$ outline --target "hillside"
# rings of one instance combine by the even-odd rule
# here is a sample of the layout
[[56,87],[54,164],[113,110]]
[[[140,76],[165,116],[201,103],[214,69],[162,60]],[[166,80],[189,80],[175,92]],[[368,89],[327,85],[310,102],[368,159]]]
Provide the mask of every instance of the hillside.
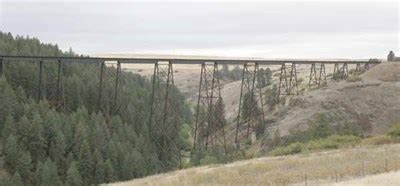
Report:
[[[266,130],[271,134],[279,129],[281,136],[289,135],[296,131],[304,131],[312,124],[320,122],[321,118],[332,127],[336,129],[346,127],[351,127],[354,132],[363,136],[367,136],[385,133],[392,125],[400,121],[400,96],[400,80],[399,78],[400,64],[393,62],[385,62],[374,67],[365,73],[356,78],[356,81],[349,80],[337,82],[333,81],[329,82],[327,86],[316,90],[304,92],[304,94],[294,97],[292,99],[288,105],[282,107],[278,110],[269,114],[266,119],[269,126]],[[259,150],[262,142],[255,144],[254,149]]]
[[[235,162],[230,164],[222,165],[215,165],[192,168],[148,177],[127,182],[115,183],[109,185],[116,186],[155,185],[211,185],[215,184],[222,185],[282,185],[293,184],[304,185],[305,179],[309,185],[324,184],[328,184],[338,182],[346,181],[368,175],[380,173],[400,169],[400,163],[398,155],[400,152],[400,144],[393,145],[375,146],[330,151],[308,154],[274,157],[266,157]],[[386,161],[389,163],[386,168]]]
[[[292,98],[288,105],[281,107],[275,111],[269,111],[266,118],[268,122],[265,136],[252,143],[246,150],[248,157],[264,155],[274,147],[268,146],[275,131],[279,129],[282,140],[289,139],[289,141],[281,142],[282,147],[289,144],[291,137],[298,135],[299,131],[307,131],[313,124],[326,123],[336,133],[345,132],[362,137],[373,136],[386,133],[396,123],[400,123],[400,78],[399,74],[400,64],[393,62],[385,62],[374,67],[360,76],[351,77],[347,80],[336,82],[330,81],[327,86],[318,89],[305,92],[301,95]],[[396,154],[400,151],[400,145],[385,145],[379,146],[321,152],[317,153],[278,157],[266,157],[236,162],[225,165],[216,165],[194,168],[153,176],[112,185],[178,185],[211,184],[233,185],[248,184],[271,185],[278,184],[303,184],[306,176],[309,184],[329,184],[335,182],[337,177],[338,181],[347,181],[363,174],[376,174],[382,172],[386,169],[391,170],[400,170],[400,162]],[[236,81],[224,85],[223,94],[227,97],[235,97],[234,88],[240,84]],[[227,111],[236,109],[228,105]],[[385,168],[386,160],[390,166]],[[360,169],[364,166],[364,173]],[[303,140],[294,138],[294,141]],[[310,138],[303,141],[314,140]]]

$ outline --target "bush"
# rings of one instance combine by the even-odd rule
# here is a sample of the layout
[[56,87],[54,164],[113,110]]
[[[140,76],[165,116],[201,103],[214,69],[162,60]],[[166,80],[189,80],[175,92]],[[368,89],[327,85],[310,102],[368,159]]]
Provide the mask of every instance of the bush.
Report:
[[269,153],[274,156],[290,155],[299,153],[303,151],[304,145],[303,143],[297,142],[295,143],[293,143],[285,147],[280,147],[276,148]]
[[355,136],[349,135],[345,135],[341,136],[337,135],[333,135],[326,138],[312,141],[307,144],[307,149],[310,150],[332,149],[336,149],[340,147],[346,146],[350,146],[356,144],[361,141],[361,138]]
[[218,164],[216,163],[218,163],[218,160],[216,156],[208,155],[207,155],[202,159],[200,161],[200,165]]
[[400,123],[398,123],[392,126],[392,127],[387,134],[391,137],[395,138],[399,138],[400,136]]
[[386,135],[379,135],[381,136],[376,136],[368,138],[367,137],[364,141],[363,139],[362,145],[378,145],[389,144],[394,143],[394,140],[390,137]]
[[305,143],[296,142],[284,147],[280,147],[276,148],[269,153],[274,156],[289,155],[298,153],[306,151],[311,151],[329,149],[336,149],[340,147],[342,147],[354,145],[360,142],[361,138],[355,136],[349,135],[345,135],[341,136],[337,135],[333,135],[326,138],[314,140],[309,142]]

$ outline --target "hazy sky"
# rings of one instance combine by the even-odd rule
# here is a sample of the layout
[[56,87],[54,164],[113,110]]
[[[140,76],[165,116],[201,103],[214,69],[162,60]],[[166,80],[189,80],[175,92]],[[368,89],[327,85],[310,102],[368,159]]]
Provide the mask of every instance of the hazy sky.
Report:
[[274,2],[240,3],[210,3],[198,2],[184,3],[104,2],[100,3],[90,2],[8,2],[0,0],[0,30],[20,35],[27,35],[37,37],[45,42],[57,43],[62,49],[67,49],[71,46],[77,53],[89,54],[112,53],[144,53],[209,55],[284,58],[306,58],[368,58],[375,57],[384,58],[390,50],[395,50],[400,56],[399,43],[399,4],[395,2],[390,3],[374,2],[358,2],[350,3],[340,2],[322,3],[310,2],[294,3],[286,2],[282,3]]

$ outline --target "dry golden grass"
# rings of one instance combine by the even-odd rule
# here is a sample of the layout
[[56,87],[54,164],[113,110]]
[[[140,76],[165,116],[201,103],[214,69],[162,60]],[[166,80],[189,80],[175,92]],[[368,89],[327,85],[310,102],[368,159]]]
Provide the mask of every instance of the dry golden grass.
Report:
[[359,178],[342,182],[335,183],[330,185],[334,186],[349,185],[353,186],[372,185],[382,185],[389,186],[394,185],[398,186],[400,183],[400,172],[398,171],[396,172],[392,172],[381,174],[374,175],[368,176],[364,178]]
[[332,183],[336,181],[336,176],[338,181],[343,181],[359,177],[363,175],[371,175],[400,169],[400,144],[393,144],[391,145],[373,146],[322,152],[318,153],[276,157],[267,157],[249,160],[240,161],[225,165],[216,165],[193,168],[148,177],[125,182],[110,184],[115,186],[146,185],[270,185],[302,184],[307,176],[307,182],[313,184]]

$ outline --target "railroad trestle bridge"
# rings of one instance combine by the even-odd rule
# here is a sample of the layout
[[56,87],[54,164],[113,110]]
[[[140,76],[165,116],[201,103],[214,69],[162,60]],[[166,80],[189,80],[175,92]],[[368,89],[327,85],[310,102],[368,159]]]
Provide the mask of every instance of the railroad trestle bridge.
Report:
[[[249,138],[251,134],[255,129],[257,123],[264,123],[264,104],[260,83],[260,66],[280,65],[277,95],[278,102],[289,96],[294,96],[300,93],[298,85],[297,70],[299,65],[308,65],[310,70],[308,84],[309,88],[324,86],[327,82],[326,64],[334,66],[331,78],[335,80],[345,79],[351,72],[360,73],[369,69],[371,65],[380,63],[380,60],[282,60],[255,59],[195,58],[110,58],[88,57],[61,57],[39,56],[0,56],[0,75],[3,75],[5,63],[26,62],[32,62],[38,64],[37,100],[52,99],[58,109],[65,111],[65,101],[63,75],[63,65],[74,63],[99,64],[99,83],[96,97],[98,109],[100,111],[121,109],[122,102],[118,100],[123,85],[121,84],[122,64],[154,64],[154,69],[152,80],[152,87],[149,122],[150,130],[156,130],[162,137],[161,142],[157,143],[160,149],[167,151],[172,147],[166,145],[170,138],[166,135],[168,130],[177,130],[167,124],[175,120],[177,112],[170,104],[174,97],[171,90],[174,85],[173,64],[200,65],[200,72],[197,102],[195,106],[194,123],[192,134],[193,138],[193,151],[197,148],[218,148],[227,153],[227,145],[226,132],[223,125],[214,119],[216,105],[221,98],[221,88],[218,70],[220,65],[237,65],[242,66],[241,86],[240,90],[239,103],[234,136],[234,143],[239,144],[244,140]],[[45,73],[44,69],[45,63],[58,63],[58,69],[55,76],[56,86],[56,95],[45,95],[44,89],[46,85],[44,78]],[[112,78],[114,82],[113,92],[105,93],[103,87],[107,86],[105,78]],[[242,113],[246,95],[250,101],[247,106],[251,110],[245,119]],[[102,96],[112,97],[112,104],[102,102]],[[112,62],[116,65],[111,70],[106,68],[108,62]],[[355,65],[355,69],[349,70],[349,64]],[[203,111],[203,117],[199,113],[200,107]]]

